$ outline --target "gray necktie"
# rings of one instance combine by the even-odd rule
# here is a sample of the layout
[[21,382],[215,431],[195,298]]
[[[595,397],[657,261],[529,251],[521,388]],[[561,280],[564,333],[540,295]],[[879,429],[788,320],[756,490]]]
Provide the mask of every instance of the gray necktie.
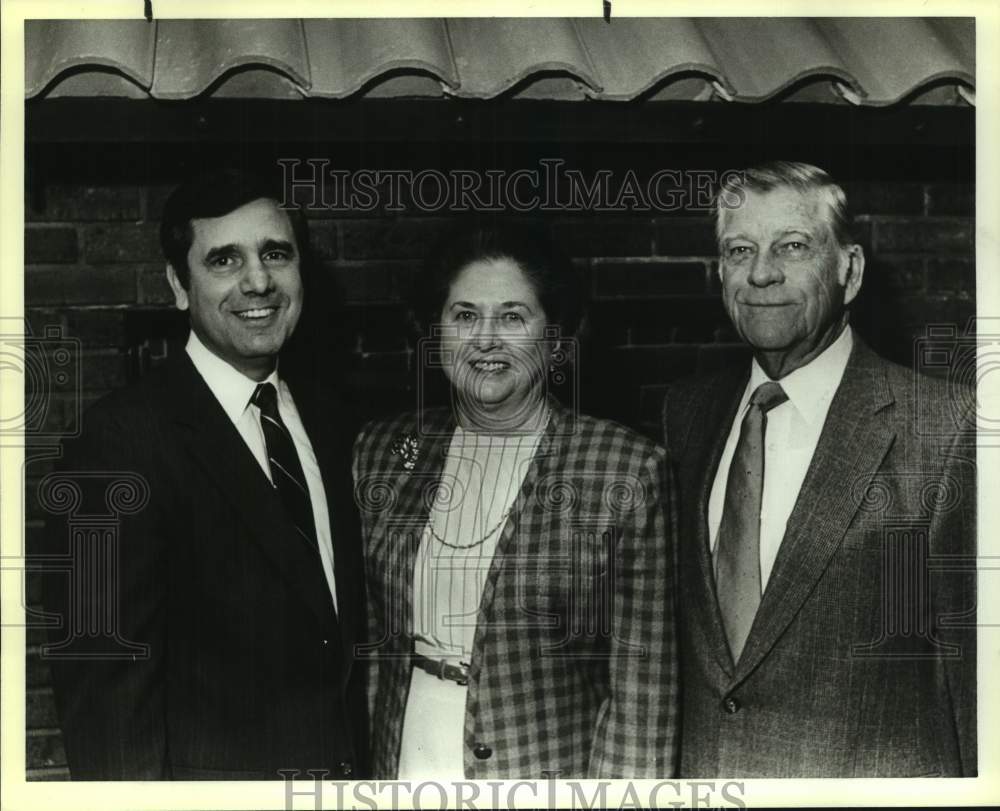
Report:
[[728,474],[723,512],[717,540],[716,569],[717,594],[723,622],[734,662],[739,659],[761,600],[760,545],[760,515],[762,500],[764,464],[764,439],[768,411],[786,401],[788,397],[778,383],[768,382],[758,387],[752,394]]

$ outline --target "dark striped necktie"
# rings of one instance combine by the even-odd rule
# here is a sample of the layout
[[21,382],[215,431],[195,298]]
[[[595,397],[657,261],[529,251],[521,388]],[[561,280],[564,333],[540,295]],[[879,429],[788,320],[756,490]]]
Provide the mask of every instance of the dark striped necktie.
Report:
[[259,384],[250,401],[260,409],[260,423],[263,431],[273,486],[277,489],[287,514],[295,527],[310,546],[318,550],[314,516],[305,477],[292,437],[279,414],[276,388],[270,383]]
[[779,383],[769,382],[758,387],[752,394],[728,474],[722,518],[717,539],[716,578],[719,607],[734,662],[739,660],[762,597],[760,562],[760,529],[764,468],[764,440],[768,411],[789,399]]

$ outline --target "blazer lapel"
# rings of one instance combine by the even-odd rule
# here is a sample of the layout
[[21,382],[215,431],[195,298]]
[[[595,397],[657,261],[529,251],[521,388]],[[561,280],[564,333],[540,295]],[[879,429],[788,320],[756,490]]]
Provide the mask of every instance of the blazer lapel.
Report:
[[419,546],[436,490],[441,478],[446,454],[449,448],[455,424],[449,411],[442,409],[432,409],[419,414],[415,433],[419,446],[415,467],[409,471],[403,467],[402,459],[393,455],[382,469],[398,471],[389,483],[395,502],[392,509],[381,513],[378,524],[372,533],[372,537],[388,544],[381,555],[376,555],[376,559],[383,559],[390,573],[391,582],[397,584],[400,591],[400,621],[408,639],[412,631],[414,567]]
[[694,582],[688,584],[688,595],[692,603],[691,609],[701,624],[705,636],[719,664],[728,675],[733,672],[733,663],[719,609],[708,525],[708,505],[715,476],[749,373],[748,367],[722,377],[705,391],[702,401],[691,405],[691,426],[681,463],[692,472],[688,474],[681,473],[679,478],[690,482],[691,491],[683,495],[680,509],[688,518],[682,521],[682,544],[688,545],[684,556],[693,555],[697,576]]
[[332,615],[332,602],[315,552],[292,536],[280,501],[269,481],[207,385],[184,352],[170,365],[167,392],[168,406],[186,441],[186,452],[216,486],[230,505],[232,514],[242,521],[248,536],[271,560],[292,591],[301,595],[321,620],[328,621]]
[[353,514],[355,510],[353,490],[349,469],[351,449],[344,434],[343,418],[332,392],[322,392],[319,388],[293,384],[286,380],[294,397],[296,407],[318,462],[322,476],[327,505],[333,556],[334,579],[337,598],[337,614],[343,655],[342,682],[348,681],[354,658],[354,645],[358,638],[358,619],[355,608],[360,598],[358,592],[360,581],[360,532]]
[[478,675],[482,657],[478,655],[482,648],[492,612],[498,578],[506,562],[518,554],[515,541],[519,535],[518,526],[522,517],[526,515],[538,480],[554,469],[558,470],[559,459],[562,447],[561,438],[573,434],[575,430],[575,422],[572,412],[565,408],[553,397],[549,397],[551,417],[517,495],[500,537],[497,542],[484,585],[477,614],[477,626],[474,638],[470,670],[470,701],[475,701],[475,692],[478,686]]
[[855,336],[855,346],[841,383],[834,397],[814,455],[793,510],[759,609],[735,674],[736,681],[744,678],[757,666],[792,620],[816,584],[842,540],[860,505],[857,493],[876,473],[894,440],[895,432],[882,412],[895,402],[881,361]]

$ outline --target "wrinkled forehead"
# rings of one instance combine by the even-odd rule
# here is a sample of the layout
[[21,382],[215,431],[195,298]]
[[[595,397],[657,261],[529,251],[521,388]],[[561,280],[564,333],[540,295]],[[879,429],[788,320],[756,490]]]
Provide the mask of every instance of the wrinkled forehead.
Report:
[[833,237],[833,201],[828,190],[821,188],[801,190],[788,186],[780,186],[767,190],[743,189],[737,204],[721,208],[718,235],[720,240],[740,235],[751,237],[763,237],[789,231],[801,231],[828,237]]

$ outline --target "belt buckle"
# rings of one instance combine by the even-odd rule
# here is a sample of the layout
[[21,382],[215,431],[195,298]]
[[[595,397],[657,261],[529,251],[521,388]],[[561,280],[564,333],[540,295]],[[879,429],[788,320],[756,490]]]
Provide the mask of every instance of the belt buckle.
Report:
[[[466,686],[468,683],[468,678],[467,665],[463,664],[455,665],[450,664],[446,659],[442,658],[438,660],[438,671],[436,675],[439,679],[451,681],[461,686]],[[448,673],[450,669],[453,673]]]

